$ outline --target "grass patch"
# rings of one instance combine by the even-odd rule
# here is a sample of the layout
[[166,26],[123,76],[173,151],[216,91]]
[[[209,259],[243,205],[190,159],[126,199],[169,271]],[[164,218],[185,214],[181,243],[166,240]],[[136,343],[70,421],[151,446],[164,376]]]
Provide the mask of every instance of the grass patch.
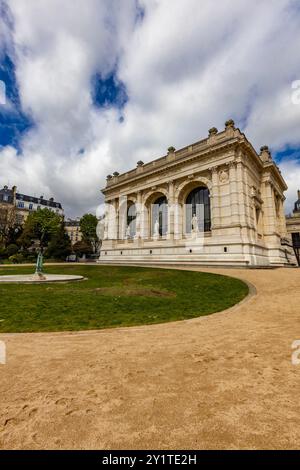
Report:
[[[150,324],[193,318],[223,310],[232,306],[243,299],[248,293],[248,286],[240,280],[224,276],[207,273],[138,267],[92,266],[73,265],[75,266],[46,266],[47,273],[83,275],[87,280],[77,282],[52,284],[0,284],[0,332],[26,332],[76,330],[95,329]],[[33,267],[17,267],[0,268],[0,275],[33,273]]]

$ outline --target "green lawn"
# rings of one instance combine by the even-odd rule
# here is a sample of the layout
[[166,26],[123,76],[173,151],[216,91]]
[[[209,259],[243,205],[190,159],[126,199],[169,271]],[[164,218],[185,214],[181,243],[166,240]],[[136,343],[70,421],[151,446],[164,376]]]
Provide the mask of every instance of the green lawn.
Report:
[[[223,310],[242,300],[248,293],[248,287],[242,281],[228,277],[206,273],[148,268],[103,266],[91,265],[92,266],[73,265],[71,266],[46,266],[46,272],[50,273],[83,275],[87,280],[68,283],[27,285],[9,284],[0,285],[0,332],[30,332],[95,329],[158,323],[192,318]],[[0,268],[0,275],[33,273],[33,268],[22,267]]]

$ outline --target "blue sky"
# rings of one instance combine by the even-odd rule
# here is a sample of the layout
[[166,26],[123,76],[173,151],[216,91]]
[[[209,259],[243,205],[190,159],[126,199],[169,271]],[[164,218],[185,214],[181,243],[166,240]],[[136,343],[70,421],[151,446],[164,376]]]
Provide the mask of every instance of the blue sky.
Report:
[[104,186],[106,174],[116,171],[124,171],[135,166],[138,160],[148,161],[163,154],[170,145],[179,148],[206,136],[208,128],[215,126],[222,130],[225,120],[232,117],[257,149],[264,144],[269,146],[289,185],[287,196],[287,212],[291,209],[300,181],[300,105],[293,101],[293,82],[300,79],[300,55],[299,4],[293,0],[277,0],[270,5],[269,0],[225,0],[217,8],[208,0],[190,0],[173,0],[171,10],[169,0],[65,0],[63,9],[60,0],[0,0],[0,79],[6,84],[7,102],[0,106],[0,184],[17,184],[20,191],[35,194],[43,193],[62,202],[68,215],[79,215],[88,210],[94,210],[101,201],[100,188]]
[[6,98],[12,105],[12,109],[8,109],[4,106],[0,106],[0,145],[1,147],[9,145],[14,147],[21,152],[21,148],[20,145],[23,133],[26,133],[34,124],[30,116],[23,113],[20,101],[18,87],[16,80],[14,62],[7,53],[3,53],[0,63],[0,78],[5,84],[6,94]]

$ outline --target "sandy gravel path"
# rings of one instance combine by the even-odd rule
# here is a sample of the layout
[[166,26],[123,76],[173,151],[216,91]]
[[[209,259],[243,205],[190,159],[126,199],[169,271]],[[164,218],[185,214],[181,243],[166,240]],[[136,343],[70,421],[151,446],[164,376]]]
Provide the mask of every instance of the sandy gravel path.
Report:
[[204,449],[213,448],[300,448],[300,366],[291,365],[292,342],[300,337],[300,269],[257,270],[219,269],[200,269],[243,278],[256,286],[257,295],[229,311],[188,321],[152,326],[78,333],[34,334],[1,334],[0,339],[7,343],[8,363],[0,366],[0,448],[11,449],[76,448],[81,449],[108,448]]

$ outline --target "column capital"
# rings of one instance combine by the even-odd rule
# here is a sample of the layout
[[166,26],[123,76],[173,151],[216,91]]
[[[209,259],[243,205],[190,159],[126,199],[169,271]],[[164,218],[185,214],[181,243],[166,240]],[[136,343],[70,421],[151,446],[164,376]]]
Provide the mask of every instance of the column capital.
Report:
[[218,171],[218,166],[213,166],[215,167],[209,167],[209,172],[210,170],[212,174],[216,174]]
[[230,169],[231,168],[235,168],[240,162],[239,162],[235,160],[234,160],[232,162],[231,160],[228,164]]

